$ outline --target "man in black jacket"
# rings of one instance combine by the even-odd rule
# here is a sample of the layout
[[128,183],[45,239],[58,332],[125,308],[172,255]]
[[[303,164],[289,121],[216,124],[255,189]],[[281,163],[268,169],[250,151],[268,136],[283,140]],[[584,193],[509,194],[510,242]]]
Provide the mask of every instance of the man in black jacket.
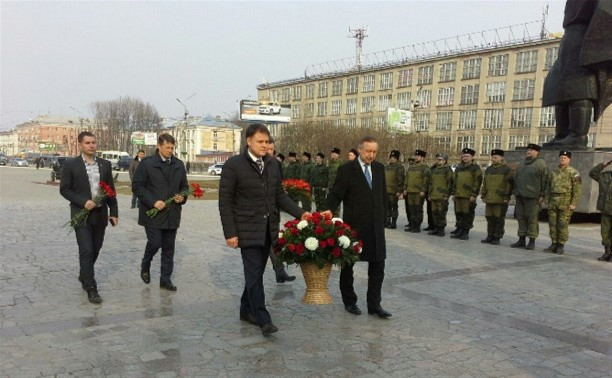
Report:
[[[157,151],[154,155],[146,158],[141,161],[134,175],[132,186],[132,190],[139,199],[139,224],[145,227],[147,242],[141,265],[141,278],[147,284],[151,283],[150,268],[152,259],[160,248],[162,248],[161,261],[160,288],[175,292],[178,288],[172,283],[171,278],[173,271],[176,233],[180,225],[182,205],[187,201],[187,197],[179,194],[189,189],[185,168],[182,161],[173,156],[175,143],[175,139],[169,134],[161,134],[158,138]],[[160,210],[155,217],[151,218],[145,213],[154,208]],[[173,201],[168,205],[164,202],[173,196]]]
[[[343,203],[344,207],[344,221],[359,233],[359,237],[363,243],[363,250],[359,259],[369,262],[368,271],[368,284],[367,297],[368,313],[386,319],[392,315],[381,307],[381,290],[383,281],[386,255],[385,226],[388,198],[386,192],[385,166],[375,160],[378,148],[378,142],[372,137],[365,137],[360,141],[358,157],[352,161],[339,167],[334,185],[327,198],[326,204],[329,210],[323,212],[330,215]],[[357,305],[357,296],[354,290],[353,265],[343,267],[340,274],[340,288],[345,309],[352,314],[358,315],[362,312]]]
[[[62,166],[60,194],[70,202],[71,218],[83,209],[89,210],[89,214],[84,224],[74,226],[79,252],[80,272],[79,279],[83,288],[88,294],[89,301],[93,303],[103,302],[98,293],[95,277],[94,266],[103,244],[106,226],[109,220],[113,226],[118,225],[118,208],[116,198],[108,198],[97,204],[93,200],[98,193],[100,181],[106,183],[114,190],[114,185],[112,175],[112,167],[109,161],[96,157],[97,144],[95,136],[91,132],[85,131],[79,134],[77,138],[81,155],[75,158],[67,160]],[[110,208],[110,218],[108,212]]]
[[225,164],[221,175],[219,195],[219,208],[223,230],[227,245],[232,248],[241,248],[245,279],[245,287],[241,298],[240,319],[261,327],[262,335],[267,336],[279,330],[272,322],[270,315],[265,306],[265,296],[263,284],[263,275],[271,247],[275,245],[278,239],[280,215],[278,211],[283,210],[296,217],[307,218],[312,214],[303,211],[283,191],[279,170],[270,160],[274,159],[267,154],[269,132],[266,126],[259,124],[251,124],[246,131],[246,139],[247,147],[244,152],[229,159]]

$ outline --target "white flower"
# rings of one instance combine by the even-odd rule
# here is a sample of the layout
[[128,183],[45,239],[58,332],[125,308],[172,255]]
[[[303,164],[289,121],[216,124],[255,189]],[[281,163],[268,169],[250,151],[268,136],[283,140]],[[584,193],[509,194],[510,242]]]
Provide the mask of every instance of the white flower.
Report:
[[350,244],[350,240],[347,236],[343,235],[338,238],[338,241],[342,248],[344,248],[344,249],[349,247],[351,243]]
[[343,220],[340,218],[332,218],[331,220],[334,225],[336,222],[340,222],[343,223]]
[[279,232],[278,237],[278,238],[282,238],[284,236],[283,232]]
[[308,237],[305,241],[305,246],[307,250],[313,251],[317,249],[319,245],[319,243],[317,239],[313,237]]
[[297,224],[297,228],[300,230],[301,230],[308,226],[308,222],[306,220],[302,220]]

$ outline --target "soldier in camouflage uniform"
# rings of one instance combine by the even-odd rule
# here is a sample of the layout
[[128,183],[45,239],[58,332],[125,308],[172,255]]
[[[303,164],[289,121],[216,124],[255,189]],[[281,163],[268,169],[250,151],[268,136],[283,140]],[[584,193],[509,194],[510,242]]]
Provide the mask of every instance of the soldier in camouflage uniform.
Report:
[[[287,157],[288,163],[283,170],[283,179],[300,179],[300,165],[297,161],[297,154],[294,152],[289,152]],[[300,200],[299,196],[288,193],[289,197],[298,205]]]
[[464,148],[461,153],[461,164],[455,169],[454,176],[455,181],[453,190],[454,204],[457,228],[452,232],[451,238],[465,240],[469,240],[469,232],[473,225],[475,215],[476,201],[482,182],[482,171],[479,165],[473,162],[475,151],[469,148]]
[[545,197],[548,208],[549,228],[550,232],[551,244],[545,251],[551,253],[564,254],[564,246],[568,239],[569,233],[568,227],[572,213],[575,209],[581,194],[581,178],[578,171],[569,165],[571,160],[572,153],[563,149],[559,154],[559,166],[552,171],[548,179]]
[[[541,146],[534,144],[528,144],[525,162],[515,171],[514,190],[514,194],[516,199],[515,214],[518,221],[518,232],[519,240],[511,245],[512,248],[524,248],[532,251],[535,247],[535,241],[539,233],[538,216],[540,208],[540,204],[544,199],[549,172],[547,164],[540,156]],[[529,243],[526,245],[526,237],[530,238]]]
[[589,172],[589,176],[594,180],[599,183],[599,195],[597,204],[597,208],[601,213],[601,229],[602,243],[605,249],[605,253],[597,259],[600,261],[611,261],[612,253],[612,160],[605,163],[601,163],[596,166]]
[[312,169],[310,177],[310,181],[317,211],[322,211],[325,205],[326,196],[328,187],[329,177],[329,172],[328,168],[324,163],[325,156],[322,152],[317,153],[315,160],[316,164]]
[[385,175],[387,187],[388,205],[386,216],[386,227],[392,229],[397,229],[397,219],[399,214],[398,209],[398,201],[403,192],[404,184],[404,175],[405,173],[403,165],[399,163],[400,151],[396,150],[392,150],[389,159],[389,163],[385,168]]
[[426,193],[428,192],[431,178],[431,173],[430,169],[425,162],[426,152],[422,150],[416,150],[414,158],[415,163],[410,165],[405,176],[405,185],[404,194],[408,208],[407,212],[409,216],[409,223],[406,232],[411,232],[416,233],[421,232],[421,225],[423,221],[423,206]]
[[[330,155],[330,159],[328,164],[329,176],[328,189],[328,193],[330,192],[334,185],[338,169],[342,163],[339,158],[341,151],[339,148],[332,148]],[[333,213],[334,217],[339,217],[340,207]]]
[[446,219],[448,208],[448,200],[451,195],[454,183],[454,175],[452,170],[448,163],[448,155],[442,154],[436,154],[436,165],[431,170],[431,183],[429,187],[428,195],[432,210],[432,218],[434,229],[427,233],[430,235],[445,236]]
[[485,211],[485,215],[487,222],[487,238],[480,241],[483,243],[489,243],[493,245],[499,245],[505,231],[505,218],[513,190],[514,174],[510,167],[507,166],[503,159],[504,151],[497,149],[491,150],[491,164],[485,171],[481,193],[481,197],[486,206]]
[[[301,159],[302,163],[300,167],[300,176],[299,178],[305,181],[310,184],[312,190],[312,185],[310,181],[311,179],[311,173],[314,167],[314,163],[311,160],[311,154],[308,152],[303,152]],[[311,197],[302,196],[300,199],[302,206],[303,211],[310,212],[312,207],[312,202]]]
[[[435,225],[434,224],[434,219],[432,209],[432,205],[431,201],[429,197],[429,192],[425,195],[426,204],[427,222],[428,226],[422,230],[427,231],[435,231],[436,229]],[[438,165],[435,161],[430,167],[430,171]]]

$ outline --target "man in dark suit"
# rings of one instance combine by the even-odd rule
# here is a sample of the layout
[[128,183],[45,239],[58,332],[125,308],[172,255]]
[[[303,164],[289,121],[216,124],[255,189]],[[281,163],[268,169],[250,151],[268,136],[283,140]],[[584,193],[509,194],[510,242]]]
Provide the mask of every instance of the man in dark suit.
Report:
[[[135,173],[132,184],[132,190],[139,199],[139,224],[145,227],[147,242],[141,265],[141,279],[147,284],[151,282],[150,270],[151,262],[157,252],[161,247],[161,265],[160,288],[175,292],[178,288],[172,283],[171,278],[173,271],[176,233],[180,225],[182,205],[186,203],[187,197],[179,194],[189,189],[186,170],[182,161],[173,156],[175,143],[175,139],[169,134],[161,134],[158,138],[157,150],[155,154],[142,160]],[[145,213],[154,208],[160,210],[155,217],[151,218]],[[173,196],[173,202],[168,205],[164,202]]]
[[[383,164],[375,161],[378,148],[378,143],[374,137],[364,137],[361,141],[359,147],[359,154],[357,158],[339,167],[334,185],[327,199],[326,204],[329,210],[323,212],[330,215],[343,203],[344,207],[344,221],[359,233],[359,237],[363,242],[363,249],[360,259],[369,263],[368,270],[368,284],[367,297],[368,313],[384,318],[388,318],[392,315],[381,307],[381,290],[383,281],[386,255],[385,226],[387,203],[385,169]],[[340,288],[345,309],[352,314],[358,315],[362,312],[357,305],[357,296],[354,290],[353,265],[343,267],[340,274]]]
[[118,208],[116,198],[108,198],[97,204],[93,200],[98,193],[100,182],[106,182],[114,191],[114,185],[112,175],[112,167],[109,161],[96,157],[97,144],[95,136],[91,132],[85,131],[79,134],[77,140],[82,154],[75,158],[67,160],[62,166],[60,190],[60,194],[70,202],[71,217],[73,217],[84,208],[90,211],[84,224],[74,226],[79,252],[80,271],[79,278],[83,288],[87,292],[89,301],[93,303],[103,302],[98,292],[95,277],[94,266],[103,244],[106,226],[109,221],[115,227],[118,223]]
[[240,319],[260,327],[263,335],[267,336],[279,330],[272,322],[265,305],[265,296],[263,284],[263,276],[270,250],[277,242],[279,230],[280,209],[303,219],[310,217],[310,213],[305,212],[296,205],[283,190],[280,173],[276,165],[272,162],[273,158],[267,154],[269,135],[267,127],[261,124],[251,124],[245,131],[247,148],[240,154],[229,159],[225,164],[221,175],[219,195],[219,208],[226,244],[232,248],[240,247],[244,266],[245,284],[240,307]]

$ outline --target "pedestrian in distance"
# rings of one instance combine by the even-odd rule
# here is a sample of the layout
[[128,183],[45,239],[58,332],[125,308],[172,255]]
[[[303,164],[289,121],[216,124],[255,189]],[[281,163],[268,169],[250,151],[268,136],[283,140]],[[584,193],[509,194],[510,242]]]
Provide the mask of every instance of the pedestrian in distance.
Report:
[[354,149],[350,149],[347,155],[347,157],[348,161],[352,161],[356,159],[358,156],[358,151]]
[[106,183],[114,191],[111,163],[107,160],[96,157],[97,145],[95,135],[85,130],[77,136],[78,145],[81,152],[80,156],[68,160],[62,165],[60,189],[60,194],[70,202],[71,217],[73,217],[83,209],[88,209],[89,213],[84,223],[75,226],[75,233],[79,251],[79,262],[80,270],[78,278],[91,303],[101,303],[102,299],[98,292],[94,268],[104,242],[106,227],[109,222],[113,227],[119,224],[117,198],[106,198],[97,204],[93,201],[98,192],[100,182]]
[[[144,227],[147,238],[144,254],[141,263],[141,279],[148,285],[151,281],[150,269],[152,261],[157,252],[161,249],[160,288],[170,291],[177,291],[177,286],[173,284],[171,277],[174,269],[175,242],[178,229],[180,227],[182,207],[187,201],[187,197],[179,194],[189,189],[185,167],[182,161],[174,156],[175,140],[171,134],[161,134],[158,138],[156,153],[142,160],[135,172],[132,184],[132,190],[137,196],[140,204],[138,224]],[[148,217],[147,212],[154,208],[160,211],[153,217]],[[164,202],[172,197],[173,201],[168,205]]]
[[431,170],[431,183],[428,194],[431,204],[434,229],[428,232],[428,235],[440,236],[441,237],[445,236],[445,228],[447,224],[448,201],[451,196],[454,185],[454,172],[448,164],[448,155],[444,154],[436,154],[436,165]]
[[499,245],[505,231],[505,218],[513,190],[514,174],[510,167],[504,161],[504,151],[499,149],[493,149],[491,152],[491,165],[485,170],[482,188],[480,193],[482,199],[485,204],[485,216],[487,223],[487,237],[480,242],[495,245]]
[[451,238],[462,240],[468,240],[470,230],[473,226],[475,216],[476,200],[480,192],[483,177],[481,167],[473,161],[476,151],[470,148],[464,148],[461,152],[461,164],[458,165],[454,173],[454,181],[453,194],[456,222],[456,229],[451,232]]
[[240,305],[240,320],[259,326],[263,335],[268,336],[279,330],[272,322],[270,314],[266,308],[263,281],[263,276],[270,251],[277,242],[279,232],[280,212],[282,210],[297,218],[306,219],[310,218],[311,214],[302,210],[295,202],[290,199],[283,189],[278,166],[271,163],[272,157],[267,154],[270,133],[266,126],[261,124],[250,124],[246,130],[246,148],[242,153],[227,160],[221,175],[219,194],[219,210],[226,244],[231,248],[240,248],[244,267],[245,284]]
[[417,233],[421,232],[421,225],[423,221],[423,207],[426,195],[429,190],[431,175],[431,170],[425,162],[426,155],[426,151],[416,149],[414,156],[414,164],[410,164],[405,176],[405,186],[403,194],[406,198],[406,202],[408,218],[408,224],[405,230],[407,232]]
[[[139,150],[136,157],[130,163],[128,170],[129,176],[131,181],[133,182],[133,180],[134,174],[138,166],[145,156],[145,151],[141,149],[142,150]],[[137,207],[138,205],[138,199],[135,193],[133,191],[132,193],[131,208],[133,209]]]
[[589,176],[599,184],[599,194],[597,204],[597,208],[601,213],[601,231],[602,243],[604,247],[604,254],[597,260],[610,262],[612,255],[612,160],[609,160],[605,163],[601,163],[597,165],[589,172]]

